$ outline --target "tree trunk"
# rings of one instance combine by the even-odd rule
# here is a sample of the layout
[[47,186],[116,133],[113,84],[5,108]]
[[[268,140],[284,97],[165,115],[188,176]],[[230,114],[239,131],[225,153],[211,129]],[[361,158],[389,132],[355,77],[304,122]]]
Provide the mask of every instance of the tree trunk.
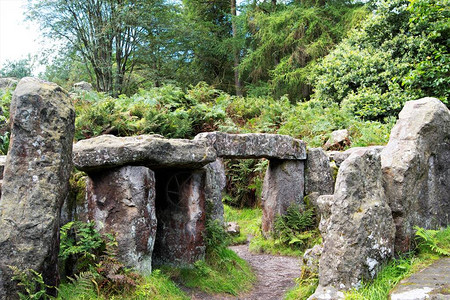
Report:
[[[235,44],[234,46],[234,77],[236,93],[237,96],[242,96],[242,86],[239,77],[239,73],[238,69],[239,63],[239,50]],[[235,19],[237,15],[236,8],[236,0],[231,0],[231,4],[232,24],[232,32],[234,40],[236,41],[237,37],[237,32],[236,21]]]

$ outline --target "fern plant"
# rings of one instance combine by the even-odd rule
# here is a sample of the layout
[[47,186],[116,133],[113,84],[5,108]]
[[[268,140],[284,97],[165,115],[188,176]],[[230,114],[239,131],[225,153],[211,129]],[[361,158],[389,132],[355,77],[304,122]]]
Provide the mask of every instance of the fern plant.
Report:
[[45,283],[41,274],[36,271],[32,269],[21,270],[15,266],[9,266],[13,273],[12,280],[18,281],[17,285],[22,288],[24,292],[18,292],[18,295],[21,300],[29,300],[53,299],[55,298],[47,294],[47,289],[55,288],[46,284]]
[[274,223],[274,228],[273,235],[276,240],[276,243],[278,243],[302,249],[305,249],[318,234],[314,231],[315,223],[315,217],[314,210],[310,208],[302,211],[298,205],[292,204],[287,210],[286,214],[277,216]]
[[423,228],[416,226],[414,228],[416,231],[416,239],[418,242],[418,247],[424,249],[428,249],[437,254],[445,256],[450,256],[450,226],[443,230],[426,230]]

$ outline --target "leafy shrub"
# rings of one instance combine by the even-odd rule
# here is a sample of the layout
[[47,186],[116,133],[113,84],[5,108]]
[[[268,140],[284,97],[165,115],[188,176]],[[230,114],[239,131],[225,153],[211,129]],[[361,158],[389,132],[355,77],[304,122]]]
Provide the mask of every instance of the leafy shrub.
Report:
[[374,14],[363,23],[360,29],[355,30],[314,68],[311,81],[315,86],[314,98],[327,103],[332,102],[342,104],[343,109],[366,120],[382,121],[387,117],[396,117],[405,102],[425,96],[435,96],[447,103],[449,94],[448,41],[443,37],[448,35],[450,26],[448,24],[449,11],[443,8],[448,6],[448,0],[416,0],[411,2],[404,0],[385,0],[378,3]]

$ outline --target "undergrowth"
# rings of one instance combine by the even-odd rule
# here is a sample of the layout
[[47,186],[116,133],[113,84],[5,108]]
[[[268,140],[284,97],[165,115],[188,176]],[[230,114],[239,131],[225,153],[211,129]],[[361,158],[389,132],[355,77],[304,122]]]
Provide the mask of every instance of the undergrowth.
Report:
[[172,279],[190,288],[196,288],[208,293],[227,293],[235,296],[243,292],[249,291],[256,278],[246,261],[242,259],[234,252],[226,247],[229,243],[228,236],[224,230],[223,226],[216,221],[211,221],[207,224],[205,241],[207,246],[205,259],[197,261],[192,267],[162,267],[164,273],[169,275]]

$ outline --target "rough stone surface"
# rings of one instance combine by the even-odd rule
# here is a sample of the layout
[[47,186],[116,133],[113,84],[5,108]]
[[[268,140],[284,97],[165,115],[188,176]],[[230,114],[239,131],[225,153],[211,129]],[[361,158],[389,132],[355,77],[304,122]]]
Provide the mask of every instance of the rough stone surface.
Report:
[[341,150],[345,148],[346,146],[350,146],[351,143],[349,137],[349,133],[347,129],[342,129],[344,130],[337,130],[332,132],[330,137],[326,143],[325,142],[324,149],[327,150]]
[[0,89],[13,88],[18,84],[18,79],[14,78],[7,77],[5,78],[0,78]]
[[156,208],[158,223],[157,234],[155,246],[153,253],[153,260],[156,265],[166,264],[175,265],[180,265],[191,264],[198,260],[203,258],[205,253],[205,246],[203,237],[205,228],[205,198],[204,194],[205,176],[204,170],[158,170],[156,173],[157,190],[156,199]]
[[434,98],[424,98],[419,100],[407,102],[400,113],[399,118],[391,133],[389,142],[381,154],[384,185],[389,204],[392,210],[396,227],[396,235],[395,250],[403,252],[409,250],[414,234],[414,226],[424,227],[429,229],[447,225],[450,217],[450,112],[442,102]]
[[304,186],[304,161],[285,160],[269,160],[269,165],[265,175],[262,190],[262,206],[263,210],[262,225],[262,231],[266,234],[273,230],[273,224],[277,215],[283,215],[291,205],[298,205],[300,208],[303,204]]
[[0,205],[0,299],[13,299],[17,297],[15,284],[10,280],[11,274],[8,265],[16,266],[22,270],[30,268],[42,274],[45,282],[55,287],[59,280],[57,264],[59,245],[59,222],[61,205],[67,196],[69,176],[72,169],[72,142],[74,134],[74,124],[75,112],[71,101],[64,90],[55,84],[41,81],[33,78],[24,78],[19,83],[13,95],[11,106],[11,125],[12,131],[9,151],[5,168]]
[[83,81],[76,83],[72,86],[76,89],[87,91],[92,91],[93,89],[92,84],[89,83],[84,81]]
[[322,195],[326,195],[333,194],[334,190],[334,181],[331,170],[330,165],[329,158],[322,148],[308,148],[308,154],[307,159],[305,165],[305,193],[308,197],[310,202],[315,206],[318,196]]
[[319,283],[320,287],[315,294],[316,299],[328,299],[320,297],[329,292],[335,290],[347,290],[359,286],[361,279],[369,279],[374,277],[382,263],[393,255],[393,246],[395,229],[391,213],[382,186],[382,178],[380,156],[381,149],[362,149],[355,152],[342,164],[337,177],[334,196],[323,196],[319,198],[318,202],[322,216],[320,227],[324,243],[319,268]]
[[227,222],[225,228],[226,232],[230,234],[230,235],[237,236],[240,234],[240,226],[235,222]]
[[309,272],[313,274],[318,274],[319,270],[319,262],[321,254],[323,250],[323,246],[321,245],[315,245],[313,248],[306,250],[303,256],[303,266],[309,269]]
[[328,152],[328,155],[330,159],[330,161],[334,161],[337,167],[341,167],[340,166],[344,160],[348,158],[352,153],[356,151],[360,151],[362,149],[377,149],[379,148],[383,150],[384,146],[370,146],[368,147],[356,147],[348,149],[345,151],[332,151]]
[[129,137],[116,137],[112,135],[104,135],[97,137],[80,141],[75,144],[73,149],[74,153],[73,158],[75,166],[79,169],[87,172],[91,172],[96,170],[127,165],[142,165],[152,168],[168,168],[172,167],[183,168],[200,168],[207,164],[215,161],[216,155],[214,149],[204,142],[179,139],[166,139],[158,135],[145,135]]
[[137,166],[126,166],[120,168],[91,174],[88,178],[86,187],[88,206],[88,219],[95,222],[101,233],[110,233],[114,235],[118,244],[118,259],[129,267],[133,267],[145,273],[151,273],[151,258],[156,235],[157,223],[155,209],[155,180],[153,171],[145,167]]
[[226,181],[225,168],[222,159],[218,158],[215,162],[209,164],[204,167],[206,172],[205,192],[206,210],[207,214],[206,217],[211,220],[218,220],[222,225],[224,221],[224,209],[222,201],[222,195],[224,191],[226,185]]
[[445,257],[437,261],[430,266],[422,270],[399,282],[399,283],[390,294],[390,300],[410,300],[439,299],[446,300],[450,299],[450,257]]
[[210,142],[216,150],[218,157],[229,158],[239,158],[243,159],[250,158],[268,158],[294,160],[302,160],[306,159],[306,150],[305,143],[302,141],[285,135],[256,133],[248,134],[230,134],[219,132],[210,132],[206,133],[201,133],[196,136],[194,140],[205,140]]

